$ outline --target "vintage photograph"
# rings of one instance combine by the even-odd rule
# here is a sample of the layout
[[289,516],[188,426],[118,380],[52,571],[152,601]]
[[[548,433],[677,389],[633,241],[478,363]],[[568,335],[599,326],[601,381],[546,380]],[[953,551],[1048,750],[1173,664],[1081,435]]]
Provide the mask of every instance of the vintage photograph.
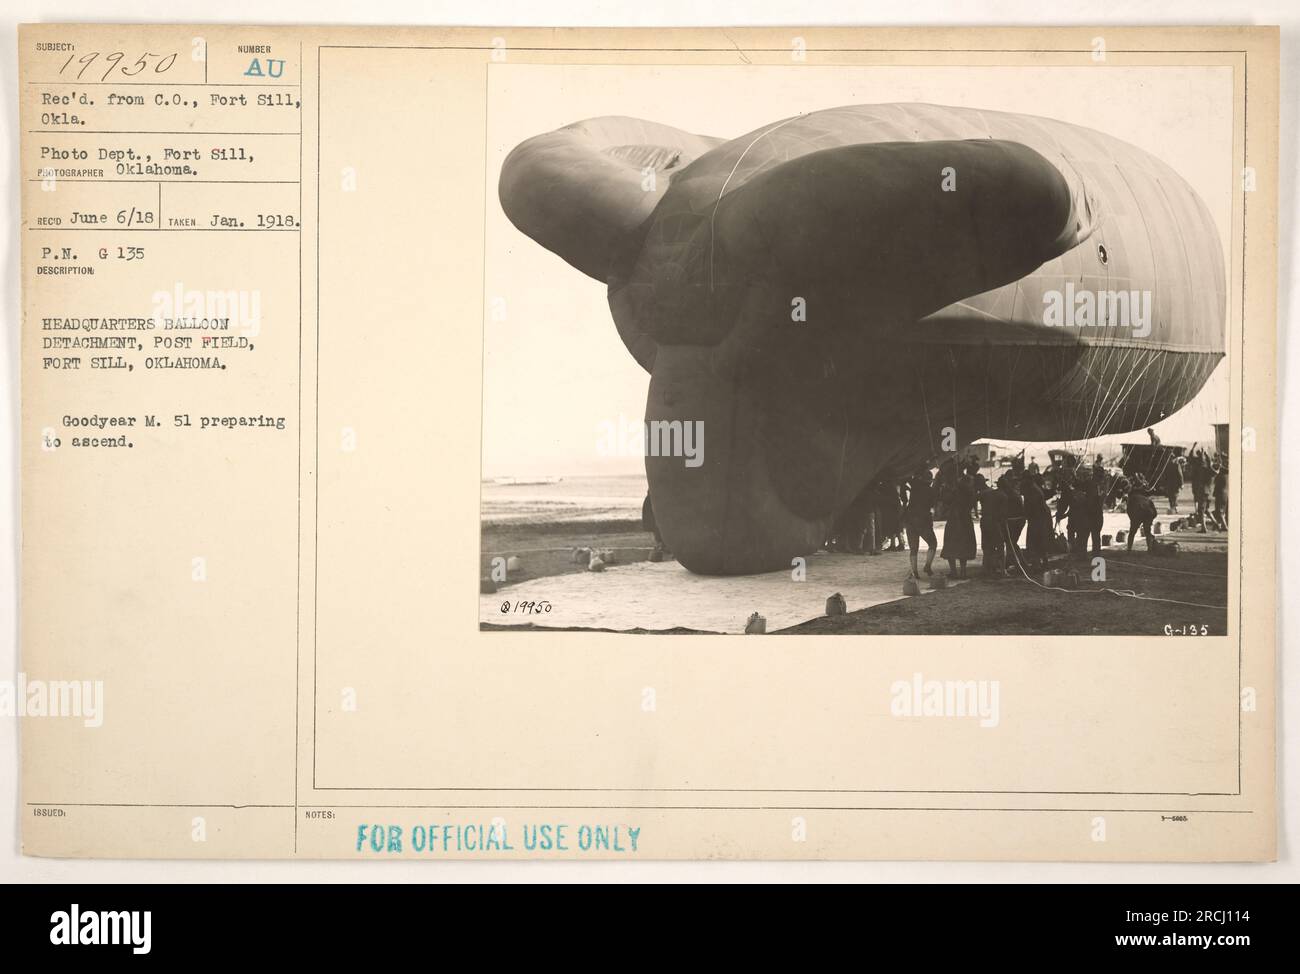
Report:
[[789,67],[496,65],[489,71],[480,580],[481,629],[584,629],[639,633],[1226,635],[1235,453],[1252,435],[1228,422],[1234,353],[1228,342],[1232,196],[1244,175],[1233,166],[1232,72],[1217,67],[803,67],[794,52]]

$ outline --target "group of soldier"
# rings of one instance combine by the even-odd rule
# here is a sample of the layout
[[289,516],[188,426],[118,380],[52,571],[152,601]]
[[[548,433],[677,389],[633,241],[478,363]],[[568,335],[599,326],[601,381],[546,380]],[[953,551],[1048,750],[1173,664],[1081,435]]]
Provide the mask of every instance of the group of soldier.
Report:
[[[1203,449],[1194,448],[1187,456],[1176,458],[1175,464],[1184,480],[1190,484],[1195,508],[1191,521],[1205,531],[1207,519],[1219,530],[1227,530],[1228,484],[1228,472],[1226,459],[1217,453],[1212,457]],[[1169,513],[1178,513],[1176,495],[1173,496]]]
[[[1027,466],[1022,452],[994,482],[988,481],[976,456],[945,458],[935,474],[928,465],[903,480],[883,479],[870,486],[837,522],[829,548],[870,554],[907,549],[912,576],[932,575],[936,555],[948,562],[950,578],[967,579],[968,564],[977,556],[975,524],[978,520],[982,572],[992,575],[1044,570],[1053,554],[1095,555],[1101,551],[1104,512],[1111,509],[1123,509],[1129,516],[1128,551],[1139,532],[1152,547],[1152,527],[1157,514],[1152,495],[1169,498],[1170,513],[1177,513],[1177,489],[1171,494],[1164,466],[1175,466],[1180,484],[1190,480],[1196,510],[1188,519],[1191,528],[1207,531],[1207,521],[1220,531],[1227,528],[1227,458],[1193,449],[1187,456],[1168,461],[1149,478],[1139,471],[1131,477],[1109,471],[1098,455],[1093,463],[1052,463],[1045,472],[1032,457]],[[945,523],[941,547],[933,526],[937,515]],[[921,541],[926,543],[925,561],[920,563]]]

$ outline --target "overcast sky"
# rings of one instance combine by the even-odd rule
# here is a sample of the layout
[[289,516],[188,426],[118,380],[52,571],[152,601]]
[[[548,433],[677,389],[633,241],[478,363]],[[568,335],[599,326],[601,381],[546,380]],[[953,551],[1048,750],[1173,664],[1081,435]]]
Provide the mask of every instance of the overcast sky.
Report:
[[[644,469],[639,458],[608,455],[601,450],[601,426],[642,420],[649,378],[619,341],[607,304],[606,289],[513,228],[501,211],[495,188],[504,156],[523,139],[585,118],[612,114],[642,117],[701,134],[732,138],[790,115],[842,105],[918,101],[1048,116],[1094,128],[1135,144],[1168,163],[1198,191],[1217,223],[1227,264],[1234,168],[1231,151],[1232,106],[1231,68],[1087,66],[1066,68],[753,66],[749,67],[563,66],[504,63],[490,68],[485,324],[484,329],[483,473],[486,477],[634,473]],[[1210,440],[1209,423],[1228,421],[1228,371],[1226,358],[1194,401],[1155,428],[1166,442]],[[1108,437],[1114,444],[1135,436]]]

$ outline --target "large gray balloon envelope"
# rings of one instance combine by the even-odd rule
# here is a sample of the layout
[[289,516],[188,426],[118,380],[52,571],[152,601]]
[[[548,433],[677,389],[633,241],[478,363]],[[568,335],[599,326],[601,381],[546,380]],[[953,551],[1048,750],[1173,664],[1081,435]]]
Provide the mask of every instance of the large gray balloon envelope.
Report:
[[[835,523],[883,477],[901,476],[981,437],[1076,440],[1142,428],[1179,409],[1198,392],[1224,352],[1224,255],[1213,221],[1198,195],[1170,167],[1132,145],[1088,129],[1045,118],[918,104],[852,106],[795,116],[727,142],[632,118],[594,118],[527,140],[503,164],[499,192],[505,213],[518,228],[587,275],[607,283],[613,320],[630,353],[652,375],[646,412],[652,443],[646,466],[655,517],[665,542],[687,569],[714,575],[779,570],[821,546]],[[1095,295],[1094,316],[1048,323],[1045,311],[1064,295]]]

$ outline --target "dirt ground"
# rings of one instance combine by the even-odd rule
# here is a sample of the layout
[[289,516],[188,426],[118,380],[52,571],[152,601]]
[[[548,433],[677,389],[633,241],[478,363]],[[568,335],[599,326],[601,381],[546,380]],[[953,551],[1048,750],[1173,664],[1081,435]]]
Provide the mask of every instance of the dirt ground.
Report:
[[[1154,556],[1137,547],[1131,554],[1114,548],[1105,552],[1107,581],[1090,582],[1085,560],[1060,558],[1054,567],[1067,567],[1080,573],[1080,587],[1070,592],[1043,589],[1020,577],[999,579],[972,574],[974,582],[921,598],[907,598],[870,607],[838,617],[822,617],[779,631],[784,634],[884,634],[888,635],[985,634],[1018,635],[1175,635],[1226,634],[1227,610],[1203,607],[1227,605],[1227,553],[1222,541],[1194,539],[1181,533],[1172,536],[1184,547],[1176,557]],[[1113,594],[1104,589],[1136,593],[1147,597],[1142,599]]]
[[572,555],[574,547],[613,548],[618,564],[626,564],[646,560],[654,545],[652,534],[641,529],[639,519],[602,521],[484,526],[481,535],[480,578],[488,577],[492,557],[516,555],[520,558],[521,570],[510,573],[507,585],[532,579],[585,571],[587,563],[575,564]]
[[[1151,555],[1140,538],[1131,553],[1118,546],[1106,549],[1106,581],[1092,582],[1089,559],[1059,556],[1052,566],[1076,571],[1081,579],[1077,590],[1066,592],[1044,589],[1019,576],[1008,578],[981,577],[976,563],[970,566],[972,583],[917,598],[905,598],[834,617],[818,617],[777,632],[784,634],[842,634],[929,635],[944,634],[1159,635],[1226,634],[1227,622],[1227,605],[1227,569],[1226,534],[1180,531],[1161,535],[1164,540],[1178,541],[1182,550],[1174,557]],[[584,571],[585,565],[573,564],[572,548],[593,546],[614,549],[619,564],[647,560],[654,539],[633,520],[563,523],[485,526],[482,533],[481,577],[487,577],[492,557],[517,554],[523,564],[501,588],[526,580]],[[485,624],[482,628],[542,628],[529,625],[500,626]],[[1141,594],[1141,599],[1106,591]],[[676,628],[666,631],[688,634],[691,629]],[[939,560],[934,567],[937,574],[945,564]]]

